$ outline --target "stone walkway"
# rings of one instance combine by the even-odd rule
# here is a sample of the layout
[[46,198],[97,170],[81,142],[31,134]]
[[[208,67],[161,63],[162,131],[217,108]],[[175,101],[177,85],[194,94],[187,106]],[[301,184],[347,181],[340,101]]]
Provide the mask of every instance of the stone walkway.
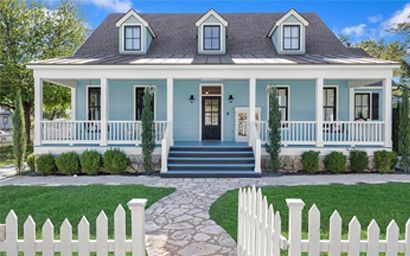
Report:
[[0,185],[48,185],[52,186],[67,185],[110,184],[142,184],[150,186],[160,186],[175,187],[177,191],[153,204],[146,212],[147,251],[149,255],[162,256],[168,255],[173,256],[230,255],[236,255],[236,245],[234,241],[223,229],[210,219],[208,210],[214,201],[228,190],[243,186],[252,185],[260,186],[271,185],[292,185],[325,184],[339,183],[344,184],[398,182],[410,182],[410,175],[400,175],[358,174],[356,175],[331,175],[267,177],[255,179],[162,179],[158,177],[140,176],[110,176],[80,177],[17,177],[0,180]]

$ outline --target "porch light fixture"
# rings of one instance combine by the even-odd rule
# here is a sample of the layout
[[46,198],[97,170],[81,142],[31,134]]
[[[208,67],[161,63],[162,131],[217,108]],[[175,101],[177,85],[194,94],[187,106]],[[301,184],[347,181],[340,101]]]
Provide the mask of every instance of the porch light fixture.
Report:
[[229,102],[232,103],[234,99],[233,95],[231,93],[228,98]]
[[193,93],[192,95],[191,93],[189,100],[192,104],[195,100]]

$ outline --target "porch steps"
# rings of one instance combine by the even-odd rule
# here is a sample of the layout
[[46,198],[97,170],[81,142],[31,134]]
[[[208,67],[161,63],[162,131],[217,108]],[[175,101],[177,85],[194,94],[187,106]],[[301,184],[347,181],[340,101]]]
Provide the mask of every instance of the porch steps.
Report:
[[246,144],[234,145],[226,145],[216,144],[204,145],[201,144],[197,145],[179,145],[171,147],[170,150],[168,160],[168,172],[160,174],[164,177],[257,177],[261,175],[254,172],[255,164],[254,154],[251,147],[247,146]]

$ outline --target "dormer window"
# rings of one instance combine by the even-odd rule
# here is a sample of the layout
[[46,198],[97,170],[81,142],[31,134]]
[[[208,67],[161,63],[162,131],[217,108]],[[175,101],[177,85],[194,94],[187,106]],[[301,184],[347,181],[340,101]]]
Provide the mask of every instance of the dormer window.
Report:
[[127,51],[141,51],[141,26],[124,26],[124,50]]
[[300,25],[283,25],[283,49],[286,50],[299,50],[300,48]]
[[203,30],[204,46],[204,50],[208,50],[219,51],[221,47],[220,38],[221,40],[220,33],[221,29],[219,25],[204,25]]

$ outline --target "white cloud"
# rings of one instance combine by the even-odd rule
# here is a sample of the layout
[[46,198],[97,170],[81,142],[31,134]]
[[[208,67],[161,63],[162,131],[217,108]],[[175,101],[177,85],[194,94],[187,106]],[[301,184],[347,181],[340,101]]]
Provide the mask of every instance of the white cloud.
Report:
[[83,0],[83,2],[88,3],[90,3],[102,8],[111,10],[117,12],[125,12],[132,8],[132,4],[131,0]]
[[375,16],[370,16],[368,17],[368,21],[371,23],[376,23],[382,20],[383,16],[382,18],[382,15],[373,15]]
[[367,25],[362,23],[363,24],[361,24],[354,26],[346,27],[342,29],[342,34],[349,36],[353,35],[360,36],[364,34],[365,30],[365,29]]
[[387,29],[394,29],[399,23],[410,22],[410,3],[407,3],[403,8],[403,9],[396,11],[391,18],[390,18],[384,22],[384,28]]

